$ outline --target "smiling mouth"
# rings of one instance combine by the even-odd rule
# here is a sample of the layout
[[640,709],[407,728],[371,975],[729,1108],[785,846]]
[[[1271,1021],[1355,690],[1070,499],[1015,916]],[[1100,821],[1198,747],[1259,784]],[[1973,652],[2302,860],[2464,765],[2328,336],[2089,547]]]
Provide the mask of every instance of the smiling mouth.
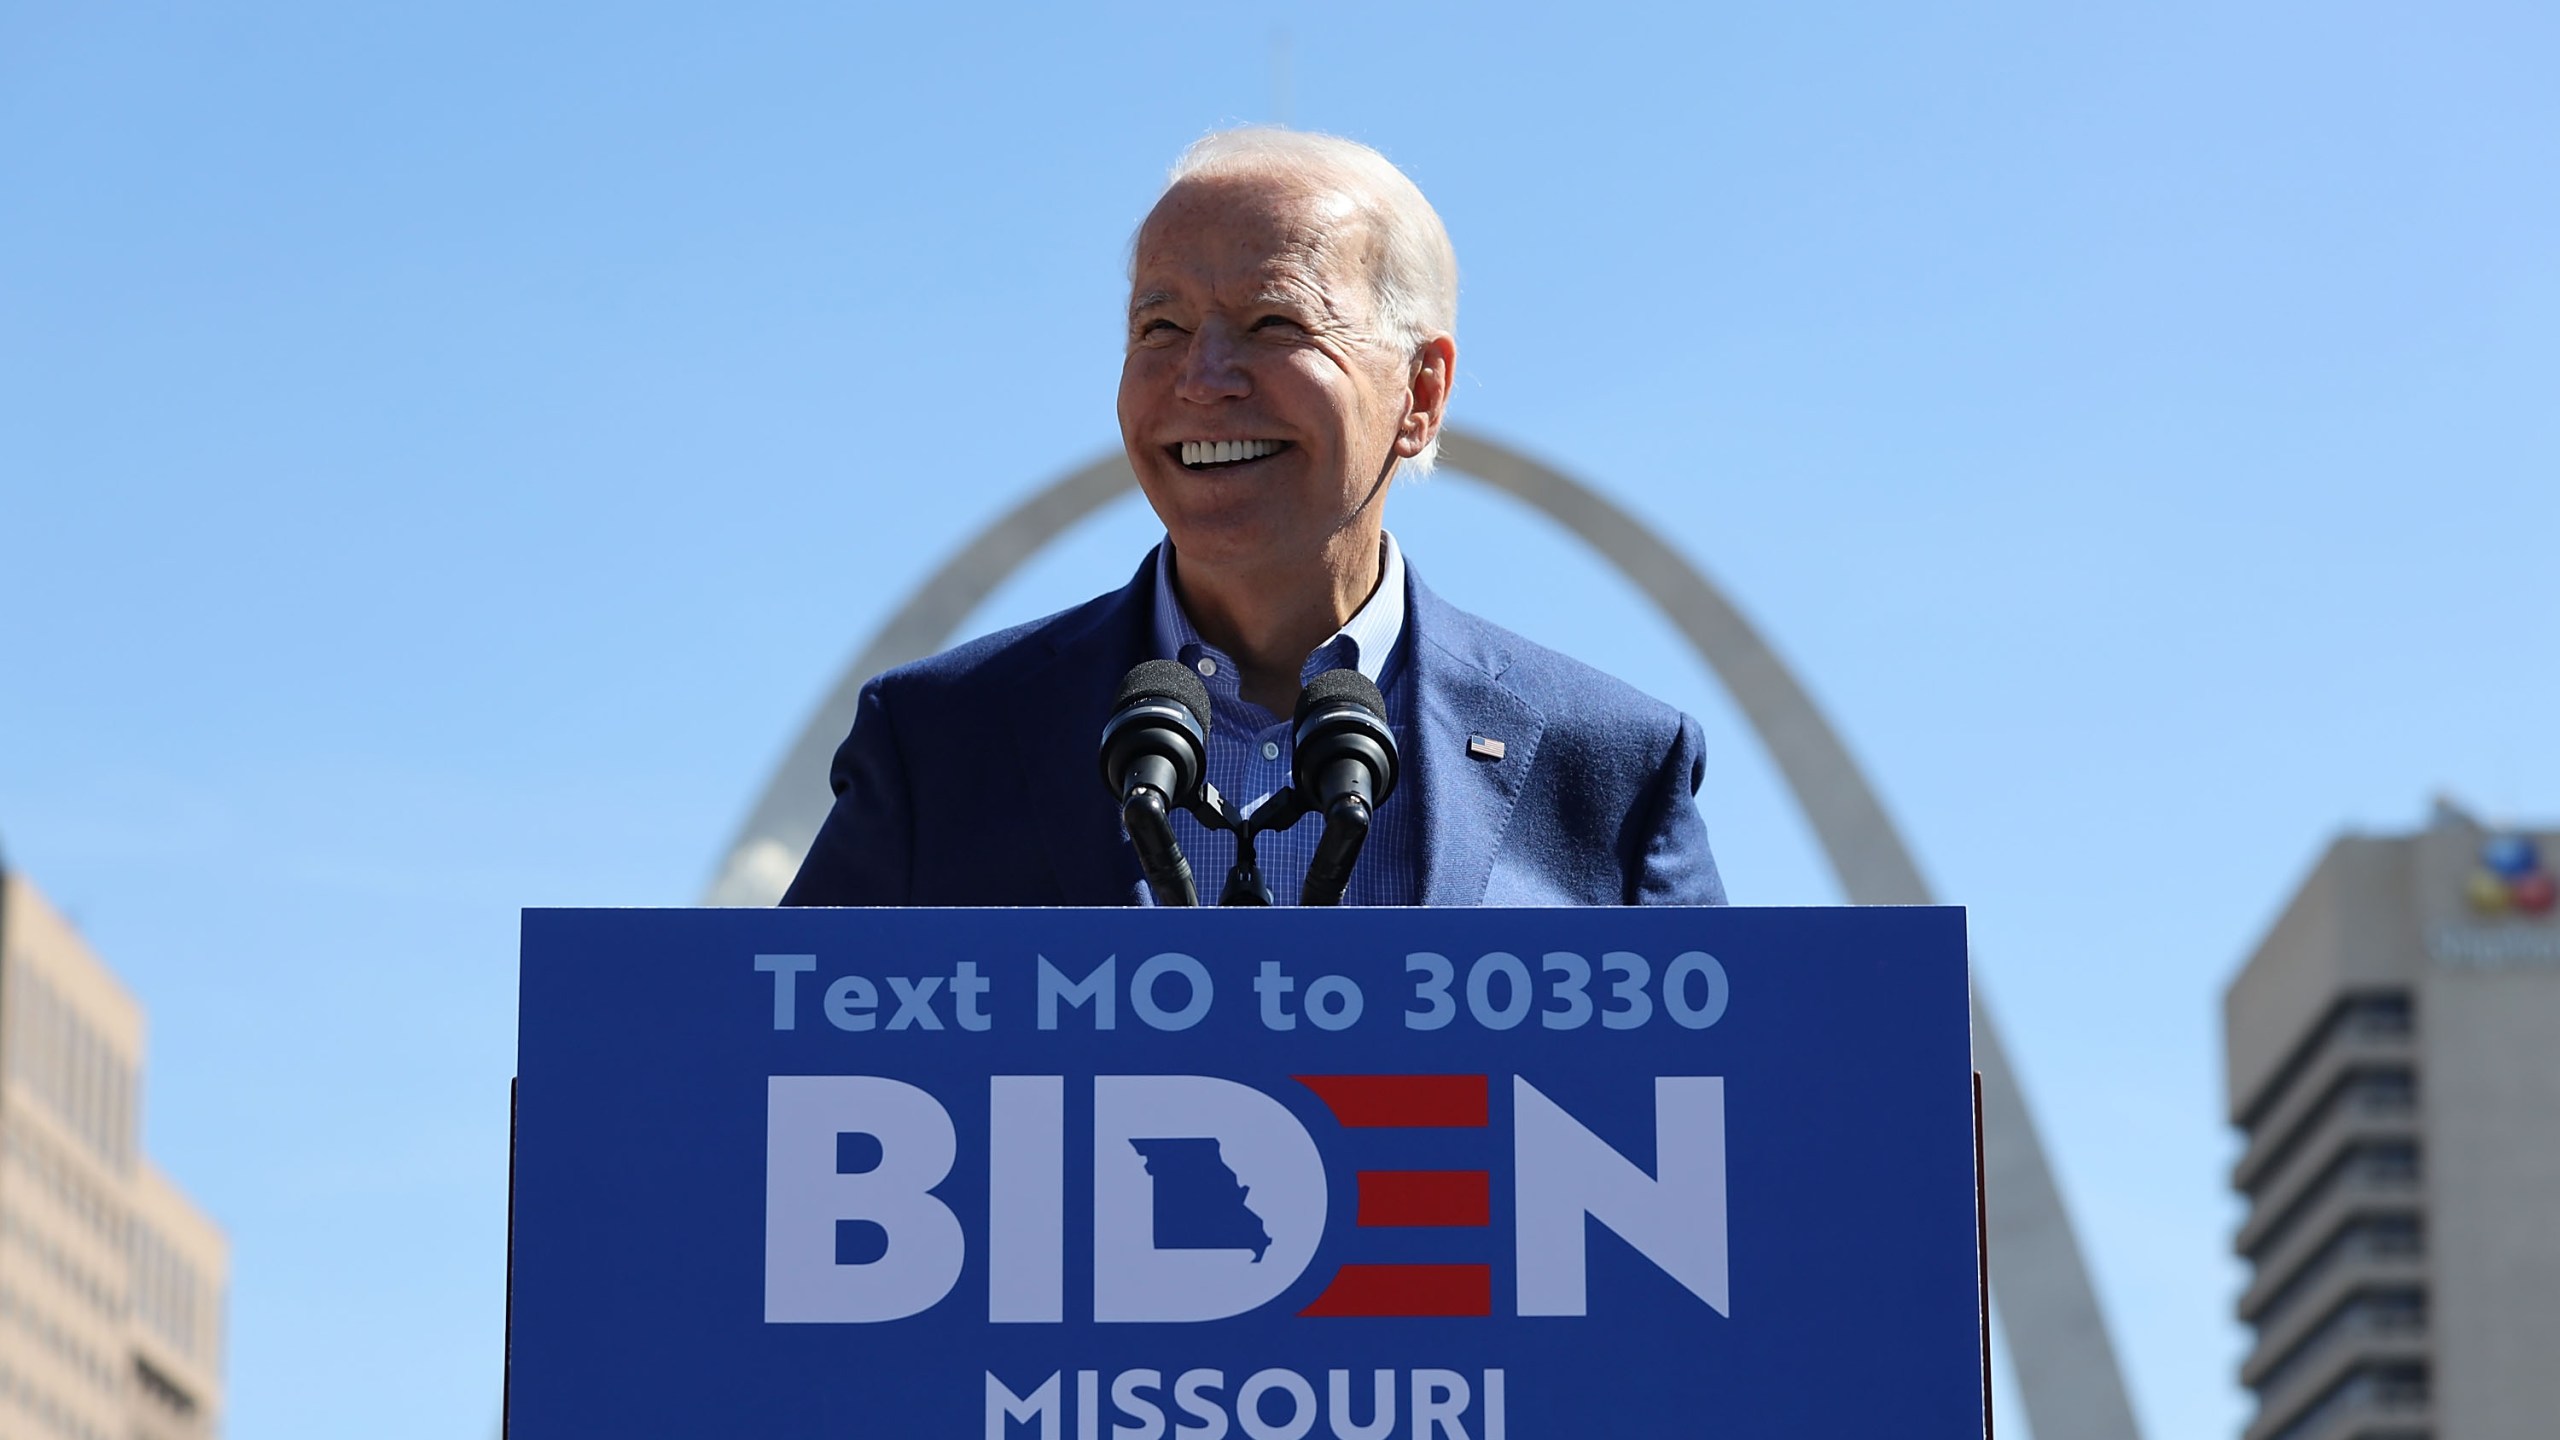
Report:
[[1166,448],[1186,470],[1199,471],[1234,467],[1278,454],[1289,448],[1288,442],[1273,440],[1222,440],[1218,441],[1186,441]]

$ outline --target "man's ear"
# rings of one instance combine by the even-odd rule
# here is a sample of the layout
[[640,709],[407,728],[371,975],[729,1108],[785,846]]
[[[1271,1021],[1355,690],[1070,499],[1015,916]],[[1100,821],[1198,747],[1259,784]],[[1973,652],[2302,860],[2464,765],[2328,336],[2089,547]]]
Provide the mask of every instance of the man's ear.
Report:
[[1400,457],[1409,458],[1418,454],[1436,438],[1442,426],[1454,380],[1455,346],[1453,337],[1441,334],[1424,343],[1417,355],[1409,385],[1407,408],[1393,447]]

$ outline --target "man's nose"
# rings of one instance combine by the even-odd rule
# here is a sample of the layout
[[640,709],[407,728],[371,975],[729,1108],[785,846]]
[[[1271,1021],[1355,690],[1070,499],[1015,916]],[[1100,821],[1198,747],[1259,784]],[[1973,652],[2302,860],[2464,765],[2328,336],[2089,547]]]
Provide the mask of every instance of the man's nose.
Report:
[[1177,382],[1178,397],[1198,404],[1245,397],[1252,390],[1234,331],[1222,322],[1212,321],[1196,330],[1187,347]]

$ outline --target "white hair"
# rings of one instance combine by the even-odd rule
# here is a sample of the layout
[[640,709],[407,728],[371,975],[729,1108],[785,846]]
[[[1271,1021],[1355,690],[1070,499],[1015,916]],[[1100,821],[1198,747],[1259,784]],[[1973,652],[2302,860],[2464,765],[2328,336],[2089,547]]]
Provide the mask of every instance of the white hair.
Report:
[[[1211,133],[1189,146],[1170,168],[1166,190],[1189,179],[1249,174],[1279,174],[1344,185],[1365,206],[1378,234],[1371,276],[1379,330],[1384,341],[1411,360],[1431,338],[1455,335],[1458,290],[1457,261],[1443,221],[1416,185],[1378,150],[1347,138],[1270,126],[1247,126]],[[1406,463],[1416,475],[1428,473],[1437,459],[1439,436]]]

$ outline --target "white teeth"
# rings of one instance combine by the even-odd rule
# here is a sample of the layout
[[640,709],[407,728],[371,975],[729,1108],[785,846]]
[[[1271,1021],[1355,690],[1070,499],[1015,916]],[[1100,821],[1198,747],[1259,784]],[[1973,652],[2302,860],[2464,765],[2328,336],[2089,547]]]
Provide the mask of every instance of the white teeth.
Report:
[[1260,458],[1276,453],[1284,447],[1277,440],[1244,440],[1240,441],[1182,441],[1179,448],[1180,462],[1186,466],[1225,464]]

